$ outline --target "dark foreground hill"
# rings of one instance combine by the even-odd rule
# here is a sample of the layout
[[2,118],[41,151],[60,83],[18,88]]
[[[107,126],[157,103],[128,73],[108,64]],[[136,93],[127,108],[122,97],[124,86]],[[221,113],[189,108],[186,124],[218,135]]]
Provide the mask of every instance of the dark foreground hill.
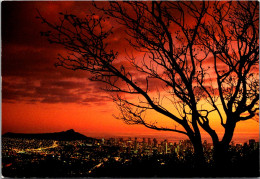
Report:
[[2,137],[15,138],[35,139],[55,140],[69,141],[76,140],[86,140],[90,142],[92,142],[98,139],[93,138],[89,137],[87,137],[84,135],[74,131],[75,130],[71,129],[69,130],[60,132],[48,133],[27,134],[23,133],[13,133],[9,132],[4,134]]

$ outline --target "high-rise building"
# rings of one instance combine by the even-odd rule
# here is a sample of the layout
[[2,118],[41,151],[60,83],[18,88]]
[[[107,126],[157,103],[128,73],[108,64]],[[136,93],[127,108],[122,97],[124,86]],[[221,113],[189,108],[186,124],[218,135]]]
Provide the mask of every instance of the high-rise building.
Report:
[[164,153],[167,154],[168,152],[168,142],[165,138],[164,143]]
[[145,138],[143,138],[142,145],[143,145],[143,149],[147,148],[146,147],[146,142]]
[[234,140],[233,142],[232,140],[230,144],[233,148],[235,145]]
[[129,137],[127,141],[127,147],[131,147],[132,143],[131,137]]
[[203,145],[206,149],[207,146],[207,140],[204,140]]
[[152,144],[151,140],[152,139],[148,138],[148,146],[151,146]]
[[250,146],[254,146],[255,144],[255,139],[251,139],[250,138],[249,143]]
[[138,150],[137,149],[137,138],[135,136],[134,145],[134,151]]
[[153,146],[156,147],[157,147],[158,142],[156,138],[154,138],[153,141]]

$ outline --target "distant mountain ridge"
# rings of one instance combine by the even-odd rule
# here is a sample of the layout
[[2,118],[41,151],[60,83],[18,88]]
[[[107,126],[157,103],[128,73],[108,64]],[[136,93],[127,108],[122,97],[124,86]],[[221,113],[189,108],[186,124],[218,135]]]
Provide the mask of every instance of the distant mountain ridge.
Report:
[[15,133],[9,132],[2,135],[2,137],[17,138],[34,139],[38,139],[55,140],[69,141],[76,140],[86,140],[90,142],[93,141],[97,140],[97,139],[89,137],[87,137],[84,135],[74,131],[75,130],[71,129],[69,130],[60,132],[48,133],[28,133],[30,134],[24,133]]

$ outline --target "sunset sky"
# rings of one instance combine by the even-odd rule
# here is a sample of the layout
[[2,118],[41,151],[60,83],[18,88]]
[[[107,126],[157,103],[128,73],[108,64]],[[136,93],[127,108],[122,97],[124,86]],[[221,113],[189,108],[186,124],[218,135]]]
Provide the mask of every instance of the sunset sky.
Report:
[[[163,138],[181,139],[187,136],[175,133],[151,130],[139,125],[127,125],[123,121],[115,119],[112,115],[118,115],[119,112],[115,105],[106,93],[101,90],[102,84],[95,82],[90,82],[88,78],[90,74],[84,71],[72,71],[61,68],[57,68],[53,65],[57,60],[57,53],[65,53],[62,47],[48,43],[47,39],[40,36],[40,32],[47,29],[46,25],[42,24],[40,20],[36,18],[38,9],[45,18],[54,20],[59,17],[58,12],[66,12],[83,16],[90,10],[94,11],[91,2],[55,2],[3,2],[2,5],[2,133],[10,132],[31,133],[54,132],[62,131],[72,129],[87,136],[96,137],[125,136],[135,137],[136,136],[143,136]],[[239,122],[235,131],[234,141],[244,142],[250,138],[258,139],[259,131],[259,123],[254,120],[249,120],[244,122]],[[124,34],[116,33],[111,42],[113,47],[123,54],[127,45],[124,39]],[[213,123],[220,135],[223,131],[218,124]],[[114,32],[120,32],[122,27],[115,27]],[[208,136],[202,132],[203,138],[208,139]],[[111,20],[110,25],[115,23]],[[150,115],[156,118],[157,116]]]

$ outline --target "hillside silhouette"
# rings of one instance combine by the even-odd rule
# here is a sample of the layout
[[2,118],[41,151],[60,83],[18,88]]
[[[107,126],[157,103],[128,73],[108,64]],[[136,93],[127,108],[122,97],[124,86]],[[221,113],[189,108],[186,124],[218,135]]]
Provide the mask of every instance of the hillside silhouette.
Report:
[[88,137],[84,135],[74,131],[75,130],[71,129],[69,130],[60,132],[48,133],[15,133],[9,132],[2,135],[2,137],[15,138],[35,139],[55,140],[67,141],[80,140],[87,140],[88,142],[92,142],[98,139],[93,138],[89,137]]

